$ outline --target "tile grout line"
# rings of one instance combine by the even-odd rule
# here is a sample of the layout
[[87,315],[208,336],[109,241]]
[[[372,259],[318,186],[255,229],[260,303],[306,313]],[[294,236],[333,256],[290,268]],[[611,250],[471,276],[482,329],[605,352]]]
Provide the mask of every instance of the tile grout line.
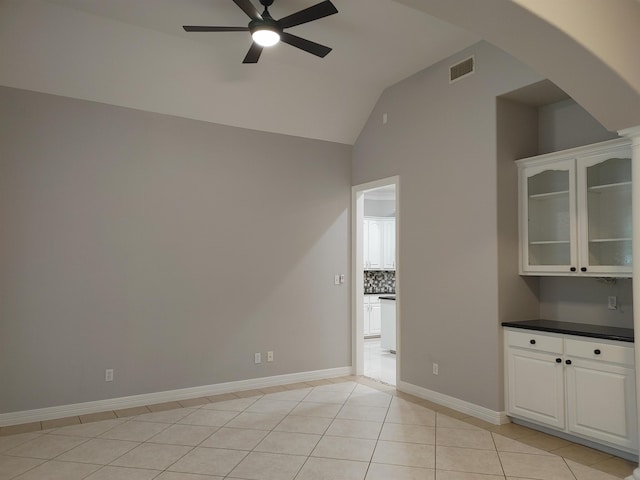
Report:
[[[413,404],[432,410],[434,410],[427,406],[425,402],[420,402],[421,399],[406,394],[396,395],[403,392],[392,391],[382,388],[377,388],[368,381],[366,382],[362,382],[357,379],[350,379],[346,380],[352,382],[356,385],[351,390],[347,398],[342,402],[339,410],[331,419],[331,421],[328,426],[324,428],[323,433],[321,433],[318,442],[326,435],[329,428],[333,424],[349,401],[351,399],[355,398],[354,395],[355,390],[359,385],[363,385],[379,392],[389,395],[391,399],[388,405],[387,404],[385,415],[382,421],[382,425],[376,440],[376,445],[367,466],[367,472],[368,472],[377,448],[379,444],[381,435],[391,407],[395,398],[402,400],[408,401]],[[131,422],[135,421],[138,415],[132,416],[128,416],[118,417],[116,411],[111,411],[115,418],[107,419],[97,419],[93,421],[83,422],[81,417],[77,417],[79,422],[52,428],[46,430],[20,432],[26,434],[30,433],[37,434],[38,436],[61,435],[57,431],[63,428],[78,425],[85,425],[103,420],[122,420],[122,425]],[[290,415],[295,408],[304,402],[305,399],[308,398],[315,388],[332,384],[338,384],[344,382],[330,382],[317,385],[310,385],[306,387],[299,386],[298,388],[312,388],[302,399],[296,401],[296,407],[288,411],[281,420],[268,430],[269,434],[276,431],[275,429]],[[69,451],[86,443],[95,438],[98,439],[102,437],[97,436],[85,439],[84,441],[70,449],[60,453],[54,457],[49,459],[37,459],[40,460],[45,460],[40,464],[35,466],[22,473],[23,474],[51,461],[68,462],[64,460],[57,460]],[[168,429],[173,425],[180,425],[179,420],[168,424],[159,432],[158,432],[148,439],[141,442],[130,450],[122,454],[111,462],[115,461],[139,446],[146,443],[154,443],[149,441],[150,440],[164,431]],[[216,426],[218,431],[231,421],[267,395],[261,390],[255,390],[261,392],[259,396],[248,406],[240,412],[237,412],[235,416],[227,421],[223,426]],[[501,457],[497,447],[493,433],[501,434],[499,431],[493,431],[486,428],[480,427],[472,423],[470,424],[487,431],[491,434],[494,447],[499,458],[502,470],[504,475],[504,469]],[[178,408],[187,409],[194,409],[194,411],[198,411],[204,409],[205,406],[212,403],[218,403],[212,401],[207,398],[207,402],[192,406],[182,405]],[[441,412],[444,416],[447,414],[434,409],[436,416],[436,423],[434,435],[434,471],[435,469],[435,460],[437,449],[437,437],[438,433],[437,422],[437,417]],[[191,448],[177,460],[164,470],[162,471],[167,471],[173,465],[207,440],[205,439],[199,442],[197,446],[187,445]],[[568,465],[567,458],[557,454],[552,451],[542,449],[542,450],[562,458],[564,463],[571,472],[574,477],[576,477],[576,475]],[[579,464],[589,468],[594,468],[590,465],[595,465],[603,462],[597,462],[594,464],[588,464],[584,462],[572,460]],[[146,414],[158,413],[164,410],[161,410],[155,412],[151,409],[151,405],[143,407],[147,410]],[[17,444],[10,449],[16,448],[36,438],[29,440],[25,440]],[[114,425],[114,426],[99,435],[103,435],[118,427],[118,425]],[[312,451],[307,457],[300,469],[304,468],[303,467],[311,456]],[[239,396],[234,393],[230,393],[236,398],[234,399],[249,398]],[[457,419],[464,421],[472,417],[466,416]],[[617,457],[610,455],[603,461],[617,458]],[[514,441],[519,441],[518,437],[514,438],[510,436],[506,437]],[[297,390],[297,388],[280,391],[280,392]],[[259,443],[250,452],[248,453],[254,452]],[[96,471],[99,471],[107,465],[104,465]],[[248,454],[237,464],[239,465]],[[446,407],[444,407],[440,410],[446,411]],[[42,429],[43,422],[39,422]],[[571,445],[580,446],[577,444],[571,443]],[[6,455],[7,450],[1,455]],[[165,423],[163,422],[151,422],[154,423]],[[190,424],[181,424],[185,426]],[[413,442],[404,442],[408,444]],[[15,457],[15,455],[7,455],[10,456]],[[275,394],[279,392],[271,392]],[[296,476],[299,474],[300,470],[299,470]],[[77,418],[75,417],[68,417],[71,418]],[[185,417],[189,415],[188,413]],[[212,435],[216,432],[214,431]]]

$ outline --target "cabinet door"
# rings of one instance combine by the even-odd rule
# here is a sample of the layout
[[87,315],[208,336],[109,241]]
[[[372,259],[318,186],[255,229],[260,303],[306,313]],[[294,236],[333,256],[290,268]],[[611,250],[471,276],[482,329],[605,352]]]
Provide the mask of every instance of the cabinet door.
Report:
[[577,228],[575,198],[575,160],[569,159],[548,165],[525,167],[519,171],[520,178],[521,260],[522,273],[569,273],[577,270]]
[[363,305],[364,305],[363,320],[363,332],[364,336],[366,336],[370,335],[370,308],[369,297],[365,294]]
[[396,267],[395,261],[396,253],[396,247],[395,243],[396,239],[395,225],[396,223],[394,218],[389,218],[382,221],[383,240],[382,245],[383,243],[383,269],[395,269]]
[[572,358],[572,364],[566,367],[568,426],[569,432],[618,446],[637,450],[638,441],[637,436],[635,376],[633,369],[625,366]]
[[380,220],[374,219],[368,219],[368,269],[382,269],[382,224]]
[[530,420],[564,430],[565,424],[564,412],[565,406],[563,364],[556,361],[561,356],[542,352],[537,352],[516,348],[507,348],[508,374],[508,413],[521,418]]
[[363,268],[368,270],[369,266],[369,220],[365,218],[363,222]]
[[632,274],[632,218],[631,153],[629,148],[619,148],[610,152],[579,158],[577,166],[578,202],[578,214],[580,229],[580,271],[602,274]]
[[381,331],[381,306],[380,302],[376,297],[376,301],[370,304],[370,335],[380,335]]

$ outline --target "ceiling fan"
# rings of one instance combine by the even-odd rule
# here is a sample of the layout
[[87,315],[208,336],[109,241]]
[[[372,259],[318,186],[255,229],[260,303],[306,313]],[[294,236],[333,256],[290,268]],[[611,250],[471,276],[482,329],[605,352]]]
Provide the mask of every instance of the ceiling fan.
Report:
[[327,0],[292,14],[279,20],[273,19],[268,11],[268,7],[272,5],[274,0],[259,0],[264,7],[264,11],[261,15],[258,9],[248,0],[233,0],[251,19],[247,27],[201,26],[182,26],[186,32],[219,32],[250,31],[253,41],[251,46],[242,63],[257,63],[264,47],[272,46],[281,41],[319,57],[325,57],[332,49],[325,46],[283,31],[285,29],[313,21],[339,12],[331,2]]

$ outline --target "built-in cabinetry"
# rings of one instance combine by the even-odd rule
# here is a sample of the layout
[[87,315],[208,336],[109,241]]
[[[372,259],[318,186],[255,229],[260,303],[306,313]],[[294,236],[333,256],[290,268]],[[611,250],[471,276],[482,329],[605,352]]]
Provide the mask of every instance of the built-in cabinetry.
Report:
[[381,305],[381,349],[390,351],[395,354],[396,350],[396,301],[397,300],[383,297],[380,301]]
[[364,336],[378,336],[381,332],[381,305],[379,295],[365,295],[363,304],[364,306]]
[[506,392],[508,415],[592,441],[632,453],[637,453],[638,445],[634,359],[634,343],[551,333],[506,328],[505,333]]
[[363,238],[364,268],[368,270],[372,270],[395,269],[395,218],[391,217],[365,217],[363,227]]
[[520,261],[520,273],[524,275],[558,275],[612,277],[632,276],[631,150],[630,143],[626,138],[609,141],[517,161],[519,175]]

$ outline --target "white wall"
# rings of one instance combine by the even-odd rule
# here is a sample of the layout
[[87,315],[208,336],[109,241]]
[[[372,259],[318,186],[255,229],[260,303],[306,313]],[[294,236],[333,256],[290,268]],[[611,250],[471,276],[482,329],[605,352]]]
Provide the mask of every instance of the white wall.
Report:
[[364,203],[364,216],[390,217],[394,217],[396,213],[396,204],[395,200],[387,200],[369,199],[365,198]]
[[[402,273],[401,300],[401,360],[403,381],[452,396],[497,411],[501,411],[503,403],[499,315],[497,179],[496,96],[540,80],[538,75],[513,58],[484,41],[387,89],[375,107],[354,148],[353,169],[353,185],[399,174],[402,187],[399,200],[401,207],[399,268]],[[453,84],[448,84],[448,67],[472,54],[476,56],[477,73]],[[433,362],[439,363],[439,376],[433,376],[431,366]],[[388,113],[388,123],[383,126],[382,115]]]
[[[258,132],[15,89],[0,87],[0,360],[0,413],[283,374],[351,365],[351,329],[348,285],[333,286],[333,275],[349,271],[350,146]],[[275,351],[275,363],[253,365],[253,352]],[[115,382],[104,383],[105,368],[115,368]]]

